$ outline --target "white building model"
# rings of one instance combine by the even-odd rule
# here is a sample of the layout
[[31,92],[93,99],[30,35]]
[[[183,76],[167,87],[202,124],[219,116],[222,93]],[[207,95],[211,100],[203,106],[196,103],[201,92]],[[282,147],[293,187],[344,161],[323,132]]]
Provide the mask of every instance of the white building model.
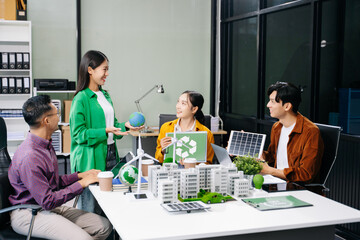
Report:
[[160,198],[162,202],[173,202],[177,201],[177,194],[180,193],[180,197],[184,199],[191,198],[197,198],[197,194],[201,188],[206,191],[217,192],[225,196],[226,194],[233,195],[236,197],[249,195],[250,185],[249,180],[245,179],[242,171],[238,172],[236,166],[232,164],[228,166],[220,165],[210,165],[202,164],[198,165],[194,168],[186,169],[178,169],[177,164],[167,163],[161,168],[159,165],[149,166],[149,176],[148,180],[149,189],[155,196]]
[[221,194],[224,196],[226,196],[227,192],[227,181],[228,169],[224,168],[217,168],[211,170],[211,192],[216,192]]
[[230,174],[228,175],[227,184],[227,193],[230,195],[234,195],[235,184],[235,180],[238,179],[244,179],[243,174],[243,172],[241,171],[237,172],[239,173],[234,174]]
[[247,196],[249,193],[250,185],[249,180],[245,179],[235,179],[234,184],[234,196],[236,197]]
[[170,176],[170,179],[163,179],[159,180],[158,191],[158,197],[161,201],[163,203],[173,203],[177,201],[178,199],[178,191],[177,184],[178,186],[177,180],[173,179]]
[[158,191],[159,181],[163,179],[168,179],[169,175],[169,171],[168,171],[164,169],[159,169],[157,170],[153,170],[151,178],[151,184],[150,182],[150,177],[149,180],[150,185],[151,185],[151,191],[154,195],[156,198],[158,195]]
[[219,165],[211,165],[201,164],[196,166],[196,170],[197,168],[199,172],[199,188],[208,191],[212,190],[211,189],[211,170],[219,168]]
[[153,179],[152,178],[154,170],[157,170],[161,168],[161,166],[159,165],[152,165],[148,166],[148,190],[152,192],[152,182],[155,182],[151,180]]
[[197,198],[197,194],[200,190],[199,185],[199,172],[196,168],[191,168],[187,170],[189,171],[182,171],[180,181],[181,181],[180,186],[180,197],[184,199],[193,198]]

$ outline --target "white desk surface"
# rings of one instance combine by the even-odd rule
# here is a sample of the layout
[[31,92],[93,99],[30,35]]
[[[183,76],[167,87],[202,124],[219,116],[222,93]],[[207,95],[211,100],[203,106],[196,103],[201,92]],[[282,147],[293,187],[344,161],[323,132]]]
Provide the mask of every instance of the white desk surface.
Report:
[[169,213],[160,206],[160,201],[156,199],[138,200],[132,199],[120,192],[104,192],[100,191],[98,186],[92,185],[90,189],[105,213],[123,240],[132,239],[189,239],[213,237],[284,230],[312,227],[326,226],[360,221],[360,211],[329,199],[305,190],[272,193],[268,196],[274,196],[291,195],[299,199],[313,204],[315,206],[280,210],[260,211],[246,204],[240,200],[216,204],[212,204],[210,209],[206,211],[196,211],[189,213],[184,212],[178,213]]

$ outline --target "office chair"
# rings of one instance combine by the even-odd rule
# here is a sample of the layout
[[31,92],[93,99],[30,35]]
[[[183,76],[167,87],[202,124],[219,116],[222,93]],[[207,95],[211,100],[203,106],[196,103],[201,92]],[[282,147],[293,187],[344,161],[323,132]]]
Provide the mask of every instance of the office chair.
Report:
[[[42,238],[31,238],[32,230],[34,222],[35,217],[41,208],[40,206],[36,205],[28,204],[11,206],[9,202],[8,198],[11,193],[12,189],[8,178],[8,174],[7,172],[0,175],[0,233],[0,240],[4,239],[9,240],[14,239],[28,239],[39,240]],[[10,219],[9,212],[16,209],[32,209],[32,217],[27,237],[16,233],[12,229],[10,223]]]
[[[8,199],[10,194],[11,194],[12,188],[8,178],[8,174],[7,172],[0,175],[0,240],[22,240],[26,239],[27,240],[31,238],[33,240],[45,240],[42,238],[31,237],[33,227],[35,218],[38,212],[42,209],[40,205],[27,204],[11,206]],[[32,209],[32,217],[31,222],[29,228],[28,235],[26,236],[18,234],[12,230],[10,223],[10,218],[9,213],[17,209]],[[79,196],[78,194],[74,201],[73,207],[75,208],[77,204]]]
[[[160,129],[162,125],[166,122],[167,122],[177,119],[176,114],[159,114],[159,129]],[[209,129],[211,129],[211,116],[209,115],[205,115],[205,123],[204,125]]]
[[3,118],[1,116],[0,118],[0,160],[0,174],[7,172],[11,161],[11,159],[8,153],[7,146],[7,130],[5,122]]
[[336,126],[321,124],[316,123],[320,131],[321,136],[324,144],[324,151],[322,159],[322,165],[320,171],[320,183],[315,183],[305,184],[305,186],[319,186],[323,188],[323,191],[330,191],[325,185],[336,159],[338,150],[340,135],[342,128],[338,126]]

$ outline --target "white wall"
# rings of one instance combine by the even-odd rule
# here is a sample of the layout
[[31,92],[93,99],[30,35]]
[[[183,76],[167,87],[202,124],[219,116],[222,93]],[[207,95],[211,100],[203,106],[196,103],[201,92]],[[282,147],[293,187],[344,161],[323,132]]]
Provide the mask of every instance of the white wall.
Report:
[[77,46],[76,33],[76,1],[72,0],[36,0],[36,1],[27,1],[28,11],[28,18],[32,23],[32,62],[33,78],[64,78],[73,81],[77,81],[77,67],[76,50]]
[[[82,42],[82,54],[91,49],[99,50],[106,54],[110,61],[110,71],[104,89],[108,90],[113,100],[118,121],[126,121],[129,115],[136,110],[135,101],[156,84],[164,84],[165,94],[157,94],[155,90],[140,102],[142,108],[149,126],[157,126],[159,113],[175,113],[175,105],[178,97],[184,90],[196,90],[202,93],[205,99],[205,103],[203,109],[204,113],[209,113],[210,99],[210,52],[211,0],[82,0],[81,4]],[[37,0],[28,2],[29,20],[33,21],[33,77],[67,78],[73,81],[76,79],[76,27],[75,0]],[[125,155],[127,151],[131,149],[131,137],[128,136],[118,142],[120,155]]]

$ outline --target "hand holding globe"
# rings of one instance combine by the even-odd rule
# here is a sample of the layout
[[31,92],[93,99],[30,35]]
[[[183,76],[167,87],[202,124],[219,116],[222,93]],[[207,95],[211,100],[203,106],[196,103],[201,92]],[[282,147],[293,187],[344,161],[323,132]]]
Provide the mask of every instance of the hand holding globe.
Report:
[[129,121],[125,123],[125,126],[130,129],[136,131],[137,131],[143,128],[145,123],[145,119],[144,115],[140,112],[133,112],[129,117]]

